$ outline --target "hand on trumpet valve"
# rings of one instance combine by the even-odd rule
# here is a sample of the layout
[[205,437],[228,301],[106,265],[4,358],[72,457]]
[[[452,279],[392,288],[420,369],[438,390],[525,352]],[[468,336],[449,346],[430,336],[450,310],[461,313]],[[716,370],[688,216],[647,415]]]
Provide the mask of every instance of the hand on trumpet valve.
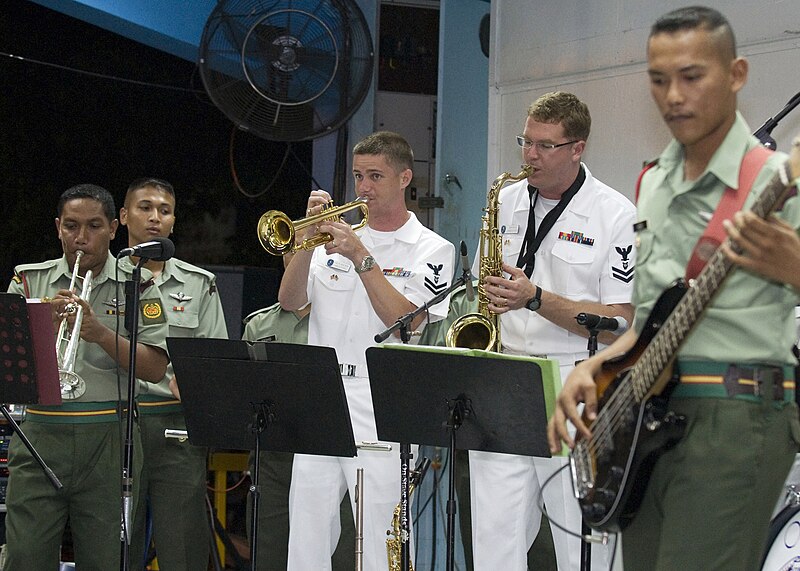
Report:
[[332,204],[332,198],[329,193],[324,190],[320,189],[319,190],[315,190],[310,193],[307,205],[307,216],[315,215],[323,211],[326,207],[330,207]]

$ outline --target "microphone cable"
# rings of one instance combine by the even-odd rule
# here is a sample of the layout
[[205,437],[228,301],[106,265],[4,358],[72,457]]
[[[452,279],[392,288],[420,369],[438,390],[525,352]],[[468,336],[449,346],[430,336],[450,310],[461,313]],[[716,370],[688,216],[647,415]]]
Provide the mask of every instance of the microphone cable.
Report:
[[611,555],[608,566],[608,571],[612,571],[615,560],[617,545],[618,534],[614,533],[602,532],[600,536],[596,537],[592,535],[586,536],[567,529],[566,524],[563,525],[551,518],[545,511],[544,498],[544,490],[550,485],[554,478],[569,466],[568,462],[556,470],[546,479],[540,490],[537,506],[543,517],[561,531],[586,543],[605,545],[611,545]]

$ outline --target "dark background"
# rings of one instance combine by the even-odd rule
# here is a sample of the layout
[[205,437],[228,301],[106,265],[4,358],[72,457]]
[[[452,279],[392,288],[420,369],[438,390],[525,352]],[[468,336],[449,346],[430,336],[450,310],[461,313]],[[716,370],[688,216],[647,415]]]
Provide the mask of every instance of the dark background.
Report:
[[[78,183],[95,183],[111,191],[119,210],[128,184],[140,176],[164,178],[175,186],[177,197],[175,235],[176,255],[198,265],[239,265],[281,268],[281,261],[262,250],[255,235],[258,218],[268,209],[281,209],[294,218],[303,212],[310,186],[311,143],[270,142],[237,130],[231,146],[233,125],[206,96],[196,65],[25,0],[0,3],[0,52],[24,57],[26,62],[0,54],[0,194],[3,206],[0,227],[0,288],[4,291],[15,265],[59,257],[61,250],[55,229],[56,203],[61,192]],[[113,254],[128,244],[124,228],[111,245]],[[105,79],[65,68],[112,76]]]

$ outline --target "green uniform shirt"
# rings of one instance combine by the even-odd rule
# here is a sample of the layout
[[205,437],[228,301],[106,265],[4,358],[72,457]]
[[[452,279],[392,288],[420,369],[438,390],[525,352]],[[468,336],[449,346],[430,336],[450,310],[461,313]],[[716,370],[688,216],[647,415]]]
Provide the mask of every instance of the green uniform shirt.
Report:
[[273,341],[285,343],[307,343],[308,331],[308,314],[299,318],[294,311],[281,310],[279,302],[271,306],[257,311],[247,317],[243,340],[254,342],[259,341]]
[[[637,233],[637,266],[633,300],[636,310],[634,327],[640,333],[659,294],[684,274],[693,248],[705,229],[709,214],[714,212],[726,187],[737,188],[741,161],[748,150],[759,144],[742,117],[737,113],[736,121],[702,175],[696,181],[684,181],[683,147],[674,139],[659,158],[657,166],[649,170],[643,178],[638,206],[638,221],[647,225]],[[794,308],[798,303],[798,293],[786,285],[768,281],[742,269],[734,269],[679,352],[679,360],[708,360],[722,362],[785,364],[794,363],[790,349],[794,339]],[[744,209],[748,209],[787,157],[775,152],[758,175]],[[800,227],[800,202],[796,196],[787,201],[779,215],[796,228]]]
[[[164,309],[168,325],[168,336],[187,338],[228,338],[221,301],[216,286],[214,274],[208,271],[181,260],[173,258],[165,262],[164,270],[154,279],[161,293]],[[164,377],[158,384],[139,381],[140,397],[146,396],[161,400],[175,400],[169,388],[169,381],[174,374],[171,362]],[[134,268],[129,257],[119,262],[128,271]]]
[[[127,371],[120,367],[119,385],[117,387],[117,363],[98,344],[80,341],[75,362],[75,372],[86,382],[87,390],[80,398],[69,401],[73,403],[117,401],[120,395],[127,396]],[[105,265],[98,275],[93,276],[93,284],[89,302],[98,320],[112,331],[117,330],[117,318],[119,313],[119,332],[122,337],[130,338],[124,327],[125,299],[125,281],[131,278],[131,273],[120,267],[119,275],[115,277],[116,259],[109,253]],[[7,291],[13,293],[19,293],[29,298],[53,297],[61,289],[68,289],[72,273],[65,256],[60,258],[34,264],[19,265],[15,269],[15,275]],[[164,315],[160,292],[157,286],[150,284],[140,294],[138,341],[143,344],[159,347],[166,351],[167,324]],[[141,278],[146,281],[152,276],[144,269]]]

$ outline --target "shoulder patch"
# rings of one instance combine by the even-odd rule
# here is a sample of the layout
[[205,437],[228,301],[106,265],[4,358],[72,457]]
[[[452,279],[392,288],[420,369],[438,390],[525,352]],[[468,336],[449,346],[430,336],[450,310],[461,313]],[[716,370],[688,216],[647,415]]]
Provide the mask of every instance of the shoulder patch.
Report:
[[435,295],[445,290],[450,285],[447,279],[440,275],[440,273],[444,266],[444,264],[437,264],[427,263],[430,273],[424,277],[424,286]]
[[614,254],[611,255],[610,264],[610,276],[615,279],[624,283],[629,283],[633,280],[634,276],[635,265],[632,260],[633,244],[624,244],[620,245],[614,245]]

